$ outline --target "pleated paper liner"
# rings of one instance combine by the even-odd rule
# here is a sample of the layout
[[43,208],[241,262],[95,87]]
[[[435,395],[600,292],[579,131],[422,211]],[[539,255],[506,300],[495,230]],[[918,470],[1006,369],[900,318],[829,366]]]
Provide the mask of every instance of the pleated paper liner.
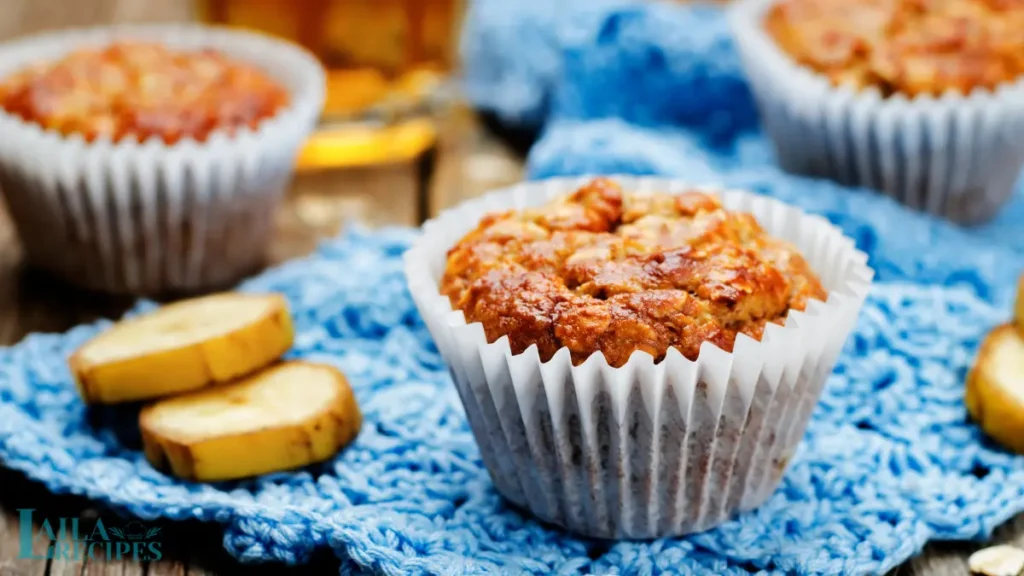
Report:
[[857,91],[849,87],[833,87],[825,77],[799,65],[782,51],[764,29],[763,20],[775,0],[739,0],[730,7],[730,18],[735,40],[769,137],[773,141],[780,165],[787,171],[832,179],[842,184],[877,189],[909,207],[963,224],[976,224],[992,219],[1010,198],[1024,164],[1024,77],[991,90],[978,89],[965,96],[950,91],[940,97],[896,95],[885,99],[876,89]]
[[213,48],[263,69],[290,92],[290,104],[253,130],[215,131],[205,143],[187,139],[171,146],[154,137],[142,143],[133,140],[85,142],[80,136],[65,137],[0,110],[0,184],[29,261],[74,283],[101,291],[141,294],[194,291],[229,284],[260,267],[272,229],[272,215],[289,182],[299,148],[314,126],[324,99],[324,71],[314,57],[296,46],[259,34],[190,25],[159,25],[97,28],[49,33],[0,46],[0,80],[28,65],[56,60],[76,49],[128,39],[158,42],[175,49]]
[[[448,250],[488,212],[543,204],[551,198],[570,193],[589,179],[581,178],[525,183],[461,204],[424,225],[424,232],[404,256],[410,291],[451,371],[485,463],[499,492],[542,519],[583,535],[606,538],[646,538],[684,534],[713,527],[736,512],[756,507],[773,492],[803,432],[825,381],[865,299],[873,272],[866,266],[866,256],[826,220],[768,198],[741,191],[718,191],[726,208],[753,213],[768,233],[796,244],[829,291],[827,302],[812,301],[805,312],[790,312],[785,326],[769,324],[760,343],[741,334],[731,354],[705,342],[696,361],[689,361],[673,348],[658,364],[648,353],[635,352],[623,368],[611,368],[601,353],[574,367],[567,348],[542,363],[535,346],[513,356],[506,336],[489,344],[479,323],[467,324],[461,311],[455,311],[438,289]],[[625,190],[641,192],[679,192],[695,189],[684,182],[651,178],[614,177]]]

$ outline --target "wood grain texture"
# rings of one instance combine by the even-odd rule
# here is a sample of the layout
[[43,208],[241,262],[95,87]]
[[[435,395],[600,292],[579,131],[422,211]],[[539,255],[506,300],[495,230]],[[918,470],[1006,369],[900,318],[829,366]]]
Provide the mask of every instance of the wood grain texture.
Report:
[[187,21],[193,18],[193,6],[191,0],[3,0],[0,21],[0,40],[5,40],[19,36],[56,28],[100,25],[113,22],[132,23]]
[[[6,507],[6,503],[0,511],[0,576],[17,576],[42,574],[46,572],[48,565],[47,560],[27,559],[20,558],[20,538],[18,512],[13,508]],[[40,538],[33,538],[33,549],[44,549],[50,542]],[[14,484],[4,482],[5,492]],[[18,507],[25,506],[19,503]]]

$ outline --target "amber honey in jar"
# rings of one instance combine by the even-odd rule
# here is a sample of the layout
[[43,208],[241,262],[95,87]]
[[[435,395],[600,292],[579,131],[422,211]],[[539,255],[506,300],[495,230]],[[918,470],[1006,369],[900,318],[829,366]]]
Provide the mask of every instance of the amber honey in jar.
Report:
[[198,16],[205,22],[249,28],[276,35],[303,45],[317,56],[328,70],[328,91],[321,129],[300,157],[300,163],[329,167],[391,161],[414,156],[433,144],[436,132],[430,119],[451,86],[449,81],[456,65],[456,44],[465,0],[196,0]]

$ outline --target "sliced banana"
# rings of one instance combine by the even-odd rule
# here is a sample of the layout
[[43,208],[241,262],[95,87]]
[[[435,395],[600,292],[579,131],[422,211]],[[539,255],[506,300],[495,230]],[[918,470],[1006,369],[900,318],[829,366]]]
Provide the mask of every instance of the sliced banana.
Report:
[[343,374],[331,366],[294,361],[282,363],[233,383],[160,401],[143,409],[139,419],[146,458],[157,468],[164,469],[181,478],[198,481],[215,481],[240,478],[298,467],[327,459],[353,440],[359,432],[362,418],[353,393]]
[[1005,545],[998,545],[977,551],[969,557],[968,563],[971,573],[981,576],[1018,576],[1024,572],[1024,550],[1013,546]]
[[270,364],[289,349],[293,341],[294,333],[286,301],[281,295],[225,293],[172,303],[149,314],[122,321],[86,343],[70,357],[69,364],[84,402],[94,404],[107,404],[156,398],[180,393],[231,380]]
[[965,401],[970,414],[986,433],[994,439],[1015,452],[1024,453],[1024,341],[1012,325],[1006,324],[996,328],[983,341],[974,365],[967,376]]

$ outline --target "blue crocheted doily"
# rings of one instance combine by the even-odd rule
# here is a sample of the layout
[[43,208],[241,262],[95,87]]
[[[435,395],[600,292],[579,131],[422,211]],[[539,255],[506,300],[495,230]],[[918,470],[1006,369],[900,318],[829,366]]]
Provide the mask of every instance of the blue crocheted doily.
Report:
[[[83,409],[63,359],[107,323],[82,326],[62,335],[36,335],[0,352],[0,461],[59,492],[81,494],[142,518],[197,519],[224,524],[226,549],[244,561],[305,562],[315,548],[329,546],[343,559],[342,571],[364,568],[389,574],[441,573],[772,574],[877,574],[895,566],[919,550],[927,540],[981,538],[1024,506],[1024,460],[988,443],[965,417],[962,380],[980,339],[990,327],[1006,318],[1016,274],[1023,268],[1018,201],[998,223],[968,231],[908,211],[872,193],[787,176],[772,167],[718,13],[610,1],[577,20],[545,11],[531,33],[546,39],[549,60],[565,50],[567,66],[547,64],[562,81],[538,85],[537,119],[550,113],[546,135],[530,156],[532,175],[597,171],[671,174],[699,180],[713,179],[775,195],[831,218],[869,254],[878,280],[779,491],[763,506],[707,533],[680,539],[614,543],[585,541],[541,524],[509,507],[493,489],[446,371],[409,297],[399,259],[412,231],[355,232],[323,245],[313,256],[286,264],[245,283],[243,290],[280,290],[290,301],[298,334],[292,356],[334,363],[349,375],[366,418],[359,440],[330,463],[244,482],[207,485],[176,481],[151,469],[139,450],[134,415],[121,408]],[[479,0],[466,33],[467,45],[501,21],[509,29],[491,45],[490,59],[518,52],[534,64],[546,62],[519,39],[515,8],[535,4]],[[675,91],[681,97],[646,101],[631,89]],[[482,57],[471,64],[468,76],[482,78],[478,68],[505,65]],[[476,93],[488,93],[487,81],[479,81]],[[518,78],[530,79],[531,63]]]

